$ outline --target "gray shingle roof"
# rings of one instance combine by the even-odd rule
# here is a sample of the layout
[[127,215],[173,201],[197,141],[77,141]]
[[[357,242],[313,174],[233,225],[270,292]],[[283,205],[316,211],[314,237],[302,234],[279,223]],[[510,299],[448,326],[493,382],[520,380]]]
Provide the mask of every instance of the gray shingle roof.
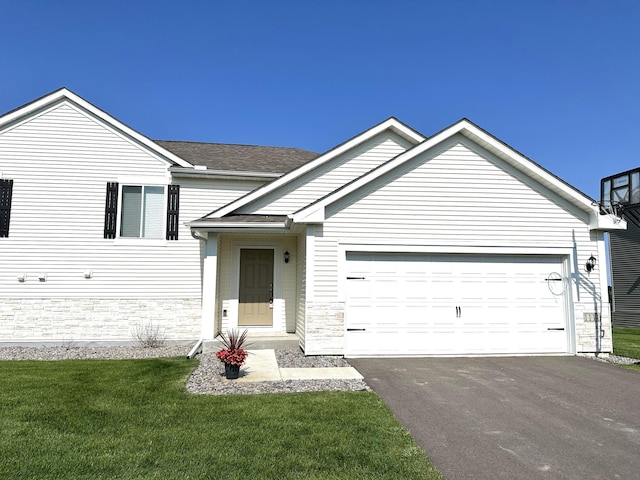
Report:
[[185,160],[195,165],[205,166],[211,170],[242,172],[279,173],[285,173],[317,157],[318,153],[296,148],[226,144],[174,141],[163,141],[155,140],[157,144]]

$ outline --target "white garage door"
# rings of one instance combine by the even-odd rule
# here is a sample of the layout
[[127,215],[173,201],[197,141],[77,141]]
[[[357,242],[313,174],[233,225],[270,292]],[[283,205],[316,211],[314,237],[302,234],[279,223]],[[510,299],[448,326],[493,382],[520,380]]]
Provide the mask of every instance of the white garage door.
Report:
[[518,354],[535,353],[566,353],[568,349],[564,286],[563,263],[560,257],[522,256],[487,256],[455,255],[367,254],[349,252],[347,256],[347,294],[345,314],[347,356],[398,355]]

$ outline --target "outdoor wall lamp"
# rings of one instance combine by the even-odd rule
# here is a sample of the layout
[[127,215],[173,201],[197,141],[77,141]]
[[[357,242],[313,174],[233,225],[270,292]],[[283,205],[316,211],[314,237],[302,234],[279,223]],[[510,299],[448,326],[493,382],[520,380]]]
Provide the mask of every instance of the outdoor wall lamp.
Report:
[[592,255],[591,255],[585,264],[585,268],[588,273],[595,269],[596,263],[596,258]]
[[287,265],[289,262],[290,258],[290,254],[287,249],[287,251],[284,252],[284,261]]

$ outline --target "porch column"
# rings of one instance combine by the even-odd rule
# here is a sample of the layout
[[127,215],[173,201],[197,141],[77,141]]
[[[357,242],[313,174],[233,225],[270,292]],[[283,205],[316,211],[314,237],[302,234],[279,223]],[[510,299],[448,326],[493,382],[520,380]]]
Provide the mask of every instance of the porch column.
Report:
[[205,243],[203,263],[202,288],[202,306],[201,335],[203,339],[208,340],[214,339],[215,335],[215,316],[217,283],[217,267],[218,245],[218,235],[214,233],[209,233]]

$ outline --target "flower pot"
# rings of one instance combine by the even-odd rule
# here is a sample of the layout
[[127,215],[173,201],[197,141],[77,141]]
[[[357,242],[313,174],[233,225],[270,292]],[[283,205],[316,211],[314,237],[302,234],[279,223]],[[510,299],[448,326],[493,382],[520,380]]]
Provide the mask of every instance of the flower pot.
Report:
[[240,367],[241,366],[228,363],[225,363],[225,375],[227,379],[237,379],[239,376]]

